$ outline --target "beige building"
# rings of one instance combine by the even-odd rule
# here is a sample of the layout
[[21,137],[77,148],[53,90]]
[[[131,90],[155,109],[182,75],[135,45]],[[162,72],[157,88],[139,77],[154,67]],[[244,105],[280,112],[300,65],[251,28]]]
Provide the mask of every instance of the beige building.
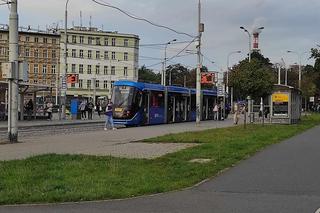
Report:
[[[139,46],[139,37],[136,35],[102,31],[95,28],[75,27],[68,30],[67,69],[67,74],[75,74],[78,78],[77,82],[67,84],[67,95],[68,99],[75,97],[93,98],[93,100],[97,100],[98,97],[109,97],[112,89],[113,83],[118,80],[124,79],[134,81],[138,81],[138,68]],[[63,68],[63,58],[65,36],[64,31],[60,31],[61,37],[61,71]]]
[[[48,32],[33,32],[25,30],[26,31],[21,30],[19,33],[19,61],[25,61],[29,64],[28,75],[29,79],[28,82],[22,82],[21,85],[24,85],[26,89],[29,87],[38,88],[42,88],[45,92],[46,97],[52,89],[52,95],[55,96],[56,90],[56,86],[58,82],[59,73],[60,65],[60,36],[58,33]],[[2,27],[0,30],[0,64],[9,61],[9,33],[8,28]],[[1,79],[2,75],[1,66],[0,69],[0,81],[2,81],[4,85],[5,79]],[[1,91],[2,96],[4,96],[5,92]],[[1,86],[2,90],[6,86]],[[2,101],[5,97],[0,97]]]

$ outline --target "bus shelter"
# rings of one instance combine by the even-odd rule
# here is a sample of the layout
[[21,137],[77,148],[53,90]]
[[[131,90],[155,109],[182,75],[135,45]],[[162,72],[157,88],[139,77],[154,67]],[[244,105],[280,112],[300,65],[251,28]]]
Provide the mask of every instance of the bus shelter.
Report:
[[[33,119],[37,119],[37,117],[42,117],[37,114],[38,104],[36,100],[37,98],[37,94],[41,92],[46,92],[48,96],[52,98],[52,91],[55,87],[49,85],[33,84],[20,82],[19,85],[19,94],[18,103],[19,119],[24,121],[25,113],[24,107],[26,99],[27,100],[32,99],[34,104],[34,107],[32,115]],[[5,110],[4,113],[6,118],[8,110],[8,83],[5,81],[0,81],[0,101],[1,105],[4,105],[3,109]]]
[[270,119],[271,123],[288,124],[294,124],[299,122],[301,115],[301,109],[302,105],[301,96],[301,90],[295,88],[291,86],[276,84],[278,85],[274,85],[274,89],[273,92],[270,97]]

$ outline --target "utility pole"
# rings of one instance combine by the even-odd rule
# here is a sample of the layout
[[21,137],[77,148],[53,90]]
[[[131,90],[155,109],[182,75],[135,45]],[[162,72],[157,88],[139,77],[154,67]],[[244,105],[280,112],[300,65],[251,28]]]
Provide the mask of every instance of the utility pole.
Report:
[[60,99],[61,107],[61,116],[63,120],[66,119],[66,95],[67,85],[66,81],[67,65],[67,44],[68,40],[67,29],[67,14],[68,16],[67,8],[69,0],[67,0],[65,6],[65,24],[64,33],[65,37],[64,44],[64,60],[63,67],[61,71],[61,79],[62,83],[61,94],[61,101]]
[[201,81],[200,83],[201,75],[201,70],[202,66],[201,59],[201,40],[202,32],[204,32],[204,25],[205,24],[201,23],[201,0],[199,0],[198,7],[198,39],[197,52],[197,56],[198,64],[196,74],[196,125],[198,125],[200,124],[201,116]]
[[8,137],[9,141],[13,143],[18,141],[18,92],[19,88],[18,83],[18,21],[17,4],[17,0],[12,0],[10,4],[9,29],[9,61],[12,65],[11,69],[13,78],[9,79],[8,82],[9,94],[8,92],[9,99],[8,122]]

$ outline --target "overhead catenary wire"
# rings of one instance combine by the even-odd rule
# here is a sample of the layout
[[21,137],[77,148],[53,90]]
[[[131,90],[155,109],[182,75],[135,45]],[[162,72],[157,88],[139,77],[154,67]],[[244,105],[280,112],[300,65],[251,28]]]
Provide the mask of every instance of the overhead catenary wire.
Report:
[[112,5],[108,3],[103,2],[100,2],[96,0],[91,0],[94,2],[99,5],[115,9],[126,15],[131,18],[137,20],[146,22],[152,25],[157,27],[166,29],[181,35],[185,35],[192,38],[193,38],[197,37],[190,34],[178,31],[174,29],[163,25],[157,24],[147,19],[138,17],[135,15],[133,15],[128,12],[127,12],[120,8]]
[[180,51],[175,55],[167,59],[166,59],[163,61],[147,66],[146,66],[147,68],[156,66],[164,62],[165,61],[170,61],[175,58],[177,57],[189,47],[197,38],[197,37],[195,38],[190,42]]

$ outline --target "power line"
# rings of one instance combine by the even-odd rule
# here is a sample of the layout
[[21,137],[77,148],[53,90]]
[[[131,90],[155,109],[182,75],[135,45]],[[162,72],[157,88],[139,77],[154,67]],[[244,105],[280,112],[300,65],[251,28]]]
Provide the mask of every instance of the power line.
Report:
[[152,25],[157,27],[166,29],[174,32],[181,35],[185,35],[192,38],[194,38],[196,37],[187,33],[181,32],[180,32],[169,27],[162,25],[151,22],[153,21],[146,20],[148,19],[138,17],[134,15],[129,14],[129,12],[127,12],[118,7],[112,5],[108,3],[102,3],[95,0],[91,0],[94,2],[99,5],[112,8],[117,10],[131,18],[141,21],[142,21],[146,22]]
[[[197,38],[194,38],[191,42],[190,41],[188,45],[187,45],[180,51],[175,55],[167,59],[164,60],[166,61],[170,61],[175,58],[177,57],[189,47]],[[164,62],[159,62],[148,66],[146,66],[147,68],[156,66]]]
[[[167,44],[168,43],[157,43],[153,44],[142,44],[138,45],[141,47],[150,46],[163,46]],[[188,43],[191,41],[182,41],[178,42],[174,42],[170,43],[173,44],[171,45],[184,43]]]

